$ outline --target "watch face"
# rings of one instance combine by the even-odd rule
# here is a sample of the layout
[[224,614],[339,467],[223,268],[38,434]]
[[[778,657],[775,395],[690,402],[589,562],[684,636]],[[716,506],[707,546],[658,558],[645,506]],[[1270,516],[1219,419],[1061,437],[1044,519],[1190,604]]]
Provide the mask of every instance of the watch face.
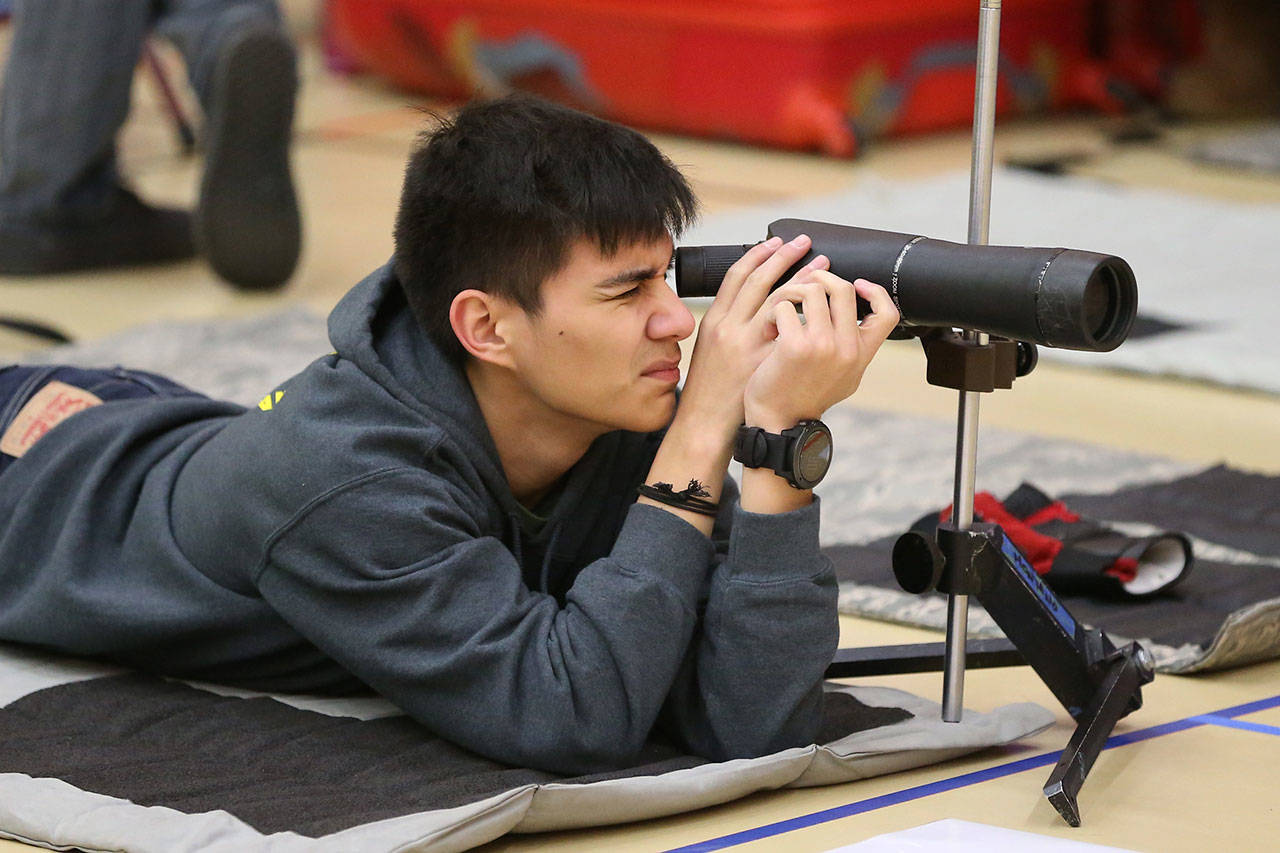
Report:
[[824,428],[816,427],[804,434],[795,454],[795,464],[793,469],[798,480],[807,485],[816,485],[825,475],[830,465],[832,457],[832,440],[830,432]]

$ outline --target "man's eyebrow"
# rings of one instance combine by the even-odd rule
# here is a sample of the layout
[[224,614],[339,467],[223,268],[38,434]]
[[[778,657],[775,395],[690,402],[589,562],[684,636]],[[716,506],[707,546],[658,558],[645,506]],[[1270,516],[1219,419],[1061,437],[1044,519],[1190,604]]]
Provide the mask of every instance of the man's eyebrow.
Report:
[[649,279],[664,276],[674,263],[674,252],[667,264],[662,267],[653,266],[632,268],[621,272],[599,283],[595,286],[602,288],[645,281]]
[[644,267],[625,270],[599,283],[598,286],[603,287],[615,286],[625,284],[646,280],[657,275],[657,270],[653,267]]

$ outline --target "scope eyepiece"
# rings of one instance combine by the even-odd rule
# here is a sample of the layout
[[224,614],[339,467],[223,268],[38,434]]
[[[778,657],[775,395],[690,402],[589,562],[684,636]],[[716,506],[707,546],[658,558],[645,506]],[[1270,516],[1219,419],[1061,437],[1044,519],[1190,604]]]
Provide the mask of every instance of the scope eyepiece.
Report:
[[680,297],[714,297],[730,267],[751,248],[752,244],[739,245],[720,245],[685,247],[677,248],[675,254],[675,278]]

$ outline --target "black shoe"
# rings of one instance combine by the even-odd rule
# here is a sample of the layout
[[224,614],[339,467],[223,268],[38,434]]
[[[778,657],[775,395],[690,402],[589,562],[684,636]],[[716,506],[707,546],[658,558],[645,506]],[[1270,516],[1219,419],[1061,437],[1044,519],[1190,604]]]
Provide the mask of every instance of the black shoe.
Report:
[[214,71],[211,99],[205,123],[205,162],[195,222],[196,243],[218,275],[243,289],[265,289],[281,286],[294,270],[301,249],[300,219],[289,167],[289,151],[297,76],[295,51],[287,36],[273,25],[254,24],[227,36]]
[[72,216],[19,221],[0,221],[0,275],[45,275],[108,268],[167,263],[189,259],[195,255],[190,214],[183,211],[149,206],[127,189],[117,188],[111,205],[106,213],[92,217]]

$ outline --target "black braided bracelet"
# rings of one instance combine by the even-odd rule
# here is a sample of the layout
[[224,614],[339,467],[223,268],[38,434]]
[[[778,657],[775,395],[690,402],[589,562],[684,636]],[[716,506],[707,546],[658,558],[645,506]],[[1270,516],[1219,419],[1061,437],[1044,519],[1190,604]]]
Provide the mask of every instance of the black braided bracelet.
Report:
[[639,486],[637,490],[640,495],[666,505],[700,514],[715,517],[719,511],[719,503],[704,499],[710,494],[697,479],[691,479],[687,488],[678,492],[668,483],[660,482],[652,485],[646,484]]

